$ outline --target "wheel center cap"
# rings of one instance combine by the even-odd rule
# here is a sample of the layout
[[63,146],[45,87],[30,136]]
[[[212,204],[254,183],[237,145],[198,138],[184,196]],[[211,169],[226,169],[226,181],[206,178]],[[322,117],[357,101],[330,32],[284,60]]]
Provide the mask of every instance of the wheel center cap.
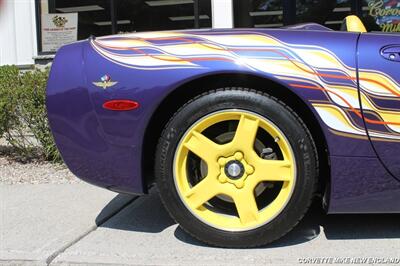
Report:
[[245,170],[243,164],[239,161],[235,160],[231,160],[233,161],[229,161],[225,166],[225,174],[226,174],[228,178],[236,180],[236,179],[240,179],[243,175]]
[[254,167],[247,163],[242,152],[238,151],[232,155],[228,157],[221,157],[217,160],[220,167],[220,173],[218,179],[220,183],[228,183],[233,184],[236,188],[240,189],[244,187],[246,178],[254,173],[255,170]]

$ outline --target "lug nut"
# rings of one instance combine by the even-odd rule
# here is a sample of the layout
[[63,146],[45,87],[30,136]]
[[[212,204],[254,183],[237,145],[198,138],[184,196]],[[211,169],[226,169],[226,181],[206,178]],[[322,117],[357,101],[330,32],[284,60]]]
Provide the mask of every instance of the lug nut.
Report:
[[222,157],[218,159],[218,163],[220,166],[224,166],[226,162],[226,159]]
[[236,152],[235,155],[234,154],[236,160],[240,160],[239,161],[243,159],[243,153],[239,152]]
[[243,180],[238,180],[235,182],[235,186],[239,189],[240,189],[244,187],[244,183]]
[[247,165],[246,168],[246,172],[249,176],[250,175],[254,173],[254,167],[250,165]]
[[220,174],[218,178],[218,180],[222,183],[226,183],[227,181],[227,177],[222,174]]

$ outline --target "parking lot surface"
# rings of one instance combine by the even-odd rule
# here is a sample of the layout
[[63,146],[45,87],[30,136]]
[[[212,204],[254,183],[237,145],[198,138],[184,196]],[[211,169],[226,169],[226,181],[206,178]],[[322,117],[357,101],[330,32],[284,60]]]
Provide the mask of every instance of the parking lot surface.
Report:
[[155,190],[148,196],[136,197],[120,195],[82,183],[78,184],[0,185],[2,215],[1,224],[0,264],[9,265],[23,264],[28,265],[88,265],[92,264],[119,265],[266,265],[323,264],[396,264],[400,265],[400,214],[373,215],[326,215],[315,205],[299,225],[284,238],[266,247],[251,249],[228,249],[208,247],[188,235],[168,216]]

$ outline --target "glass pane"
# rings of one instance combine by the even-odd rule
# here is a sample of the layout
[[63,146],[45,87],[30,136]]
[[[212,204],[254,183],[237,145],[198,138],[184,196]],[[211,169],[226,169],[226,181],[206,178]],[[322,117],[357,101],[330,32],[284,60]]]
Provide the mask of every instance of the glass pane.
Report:
[[368,31],[398,32],[400,32],[400,0],[363,0],[363,4],[362,8],[363,12],[363,21]]
[[[39,3],[41,13],[40,20],[42,27],[39,32],[42,35],[40,52],[55,52],[58,48],[67,43],[87,38],[92,35],[97,36],[101,36],[108,35],[119,32],[126,32],[181,29],[192,29],[196,27],[210,28],[212,24],[211,9],[211,0],[40,0]],[[199,23],[196,26],[194,15],[195,1],[198,2]],[[62,31],[65,33],[69,30],[68,25],[74,25],[74,31],[69,33],[70,36],[63,36]]]
[[351,14],[351,0],[296,0],[296,19],[297,23],[302,23],[311,22],[318,23],[325,26],[335,30],[340,30],[343,19],[347,16]]
[[202,28],[211,28],[212,26],[212,17],[211,4],[211,0],[199,0],[199,4],[200,26]]
[[235,22],[235,27],[257,27],[270,28],[279,27],[283,26],[283,5],[282,0],[252,0],[248,1],[238,0],[234,0]]
[[[194,0],[148,0],[144,1],[128,0],[118,0],[116,3],[117,22],[118,26],[118,32],[150,31],[157,30],[190,29],[195,28],[194,9]],[[211,0],[200,0],[199,3],[200,27],[211,27]]]
[[98,36],[108,35],[111,34],[110,8],[110,4],[109,0],[49,0],[49,13],[78,13],[78,40],[87,38],[91,35]]

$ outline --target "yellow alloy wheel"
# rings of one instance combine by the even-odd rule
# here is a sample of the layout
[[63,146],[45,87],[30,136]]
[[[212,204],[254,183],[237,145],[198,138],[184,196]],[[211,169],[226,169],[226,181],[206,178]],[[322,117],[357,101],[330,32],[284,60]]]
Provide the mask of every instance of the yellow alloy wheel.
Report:
[[[275,124],[258,114],[243,110],[232,109],[216,112],[202,118],[186,131],[176,150],[174,160],[174,178],[175,186],[181,199],[190,212],[203,222],[217,229],[228,231],[244,231],[260,227],[272,220],[283,210],[291,197],[296,180],[296,164],[292,149],[287,139]],[[254,146],[257,139],[257,134],[261,130],[270,135],[279,149],[280,159],[264,159],[255,151]],[[203,133],[209,128],[225,121],[236,121],[237,125],[232,137],[228,142],[219,144],[212,140]],[[277,182],[281,184],[280,189],[269,203],[265,206],[257,202],[258,196],[256,191],[259,186],[266,182]],[[191,174],[188,168],[188,159],[191,154],[195,154],[205,166],[204,176],[195,185],[191,181]],[[224,199],[235,207],[234,213],[222,213],[211,206],[210,200],[217,197]]]

